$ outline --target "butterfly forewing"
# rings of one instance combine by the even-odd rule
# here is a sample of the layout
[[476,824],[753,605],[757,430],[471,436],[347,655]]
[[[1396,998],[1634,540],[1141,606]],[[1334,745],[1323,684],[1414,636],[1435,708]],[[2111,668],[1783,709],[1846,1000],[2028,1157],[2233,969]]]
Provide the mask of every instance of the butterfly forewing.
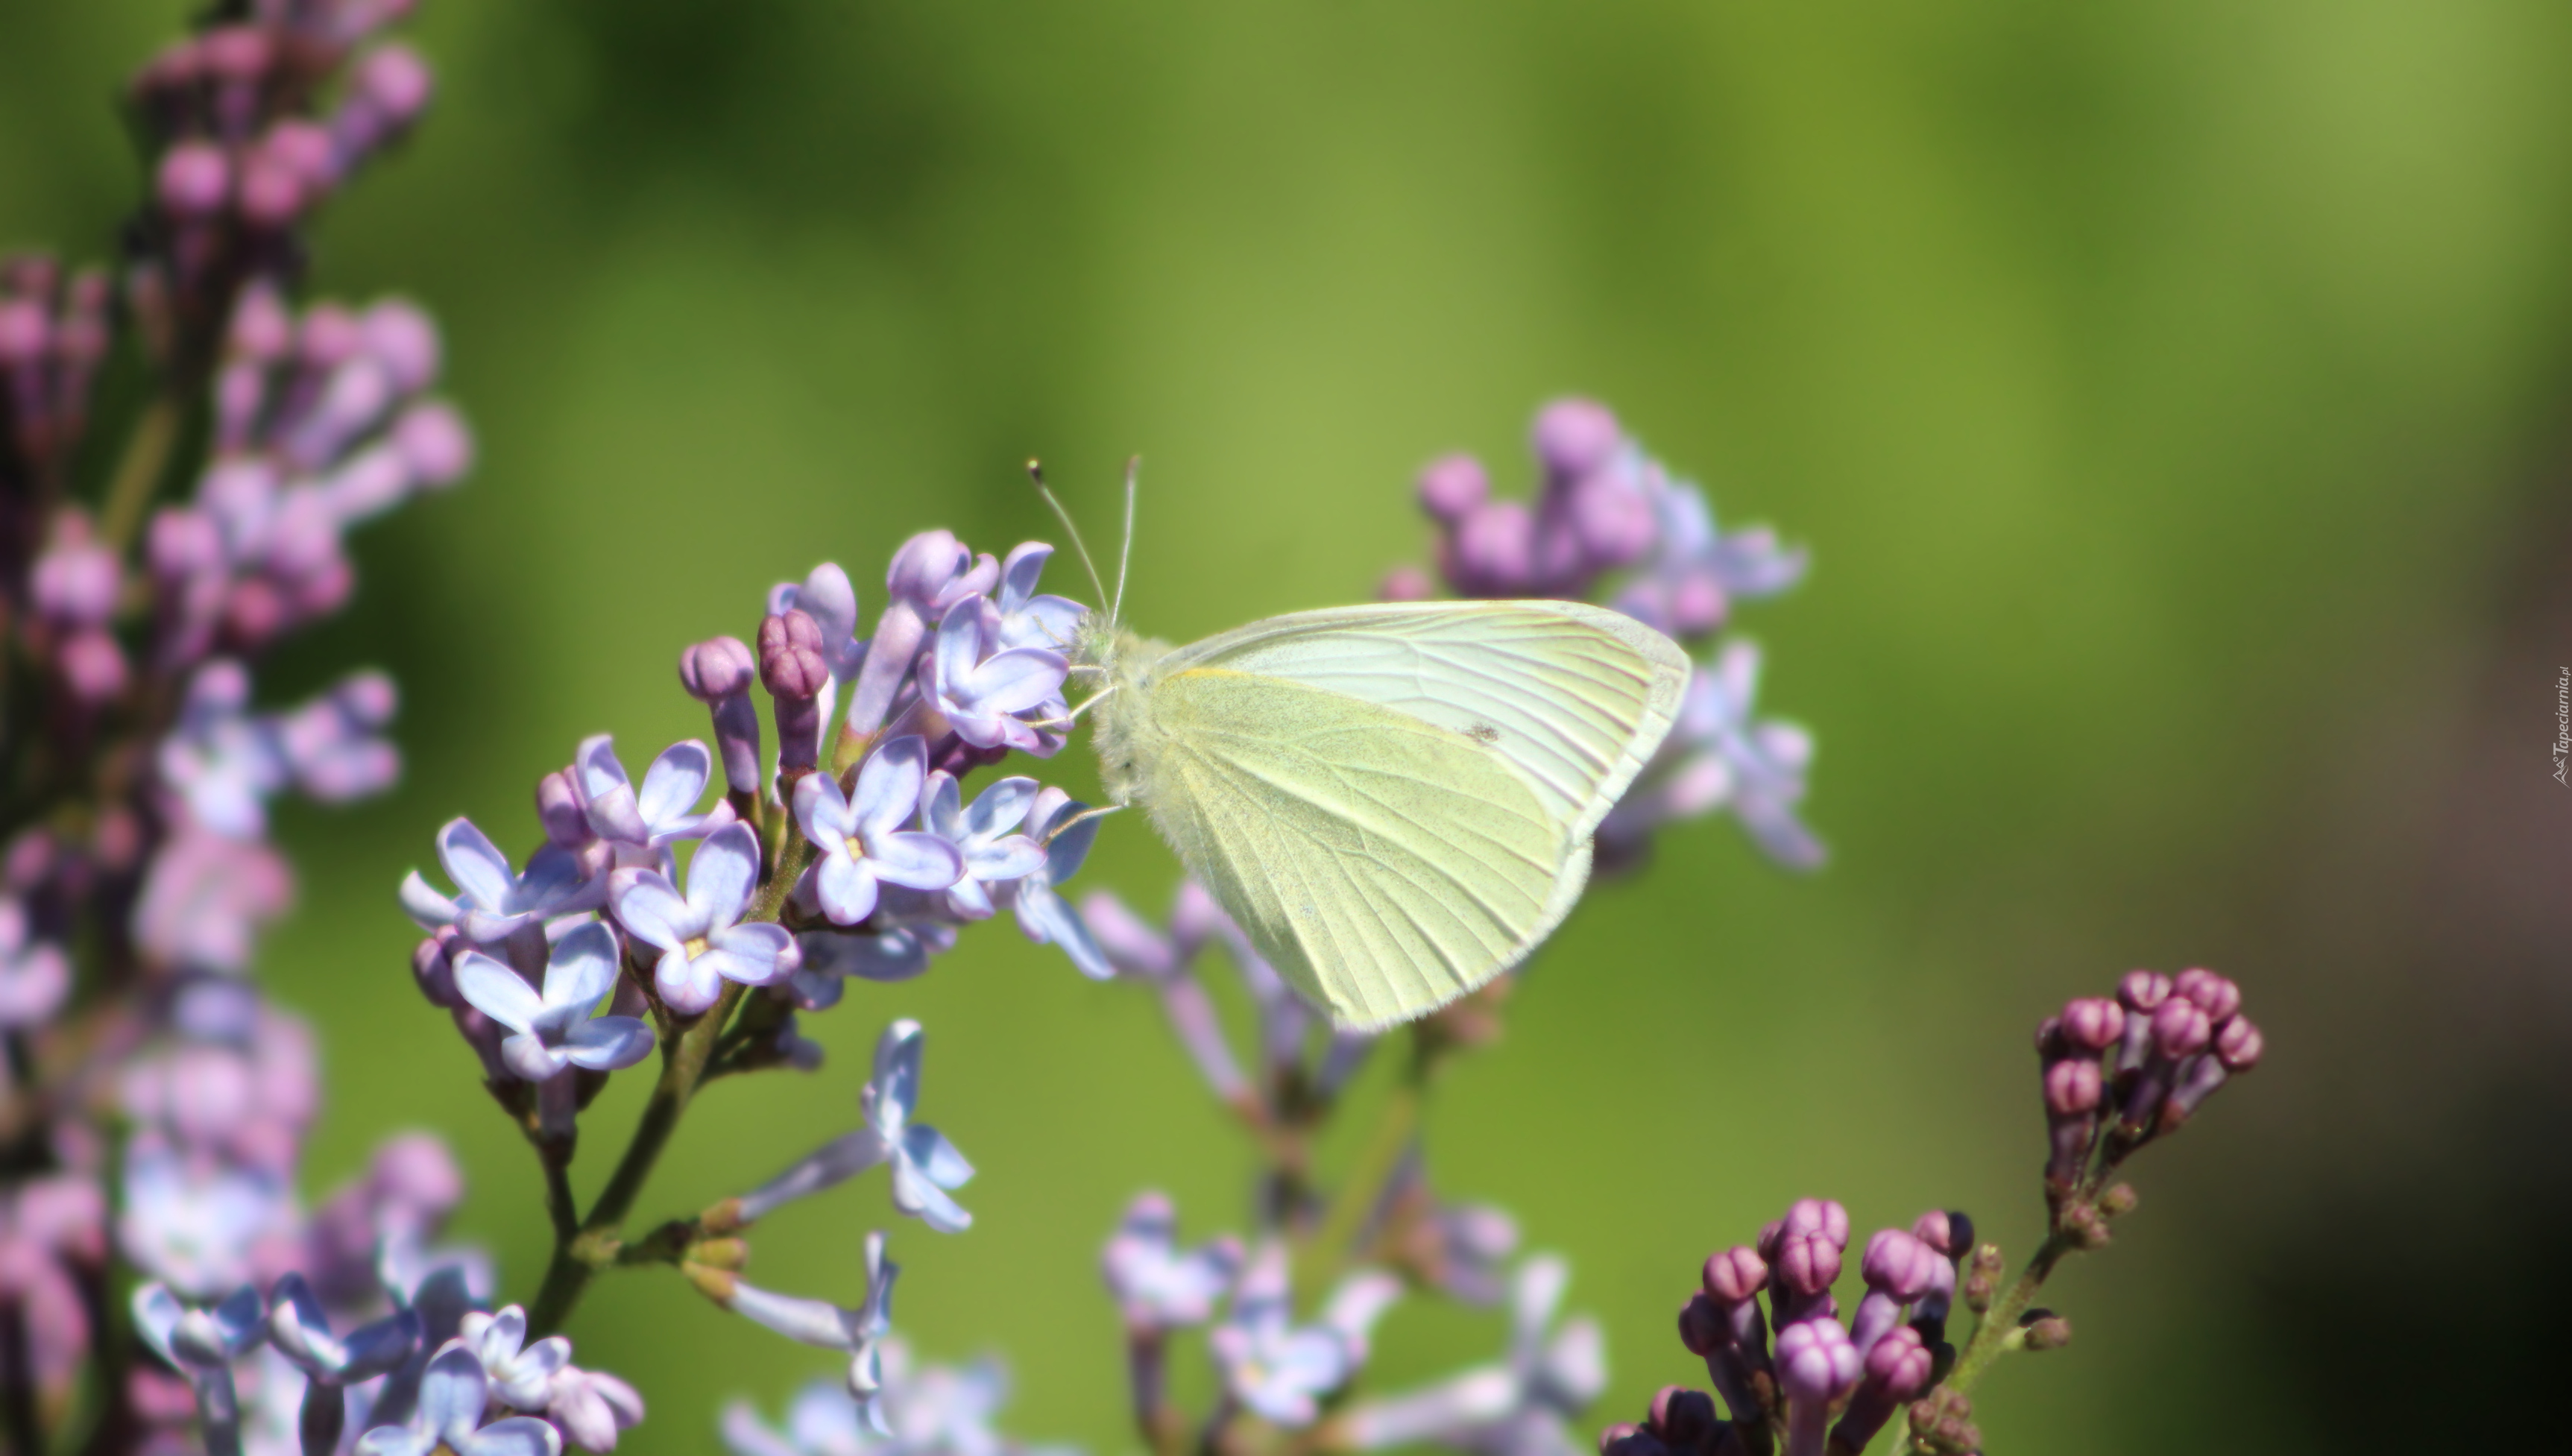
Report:
[[1261,621],[1180,649],[1169,658],[1172,669],[1206,666],[1284,679],[1357,698],[1466,735],[1517,767],[1573,841],[1587,838],[1660,743],[1673,720],[1691,666],[1674,642],[1629,617],[1585,603],[1538,601],[1382,604],[1297,613]]
[[1529,778],[1479,739],[1395,709],[1285,678],[1200,667],[1169,672],[1152,689],[1150,709],[1158,747],[1145,774],[1144,800],[1164,834],[1275,968],[1342,1025],[1373,1028],[1416,1017],[1473,989],[1524,956],[1567,909],[1587,865],[1587,843],[1576,844]]

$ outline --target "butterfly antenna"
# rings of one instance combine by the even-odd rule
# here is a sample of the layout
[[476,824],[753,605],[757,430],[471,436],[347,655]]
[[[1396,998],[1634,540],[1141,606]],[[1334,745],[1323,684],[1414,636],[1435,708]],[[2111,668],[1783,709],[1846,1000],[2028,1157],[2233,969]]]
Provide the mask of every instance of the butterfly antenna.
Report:
[[1071,516],[1049,487],[1043,475],[1040,461],[1030,457],[1025,468],[1038,493],[1064,528],[1077,552],[1098,596],[1103,599],[1108,595],[1099,573]]
[[1138,489],[1139,455],[1130,456],[1126,471],[1123,534],[1120,550],[1118,580],[1110,615],[1111,626],[1121,623],[1121,605],[1126,586],[1132,546]]

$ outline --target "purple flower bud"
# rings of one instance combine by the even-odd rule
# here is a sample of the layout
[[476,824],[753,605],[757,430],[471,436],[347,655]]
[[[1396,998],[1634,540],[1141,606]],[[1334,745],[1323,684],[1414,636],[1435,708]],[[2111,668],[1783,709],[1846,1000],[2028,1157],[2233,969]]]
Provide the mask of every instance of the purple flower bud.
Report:
[[291,157],[279,156],[263,147],[250,151],[243,159],[239,191],[240,218],[251,227],[272,231],[281,230],[293,224],[309,202],[309,184],[301,168]]
[[2160,1057],[2175,1061],[2202,1051],[2212,1040],[2212,1027],[2207,1013],[2193,1002],[2176,998],[2165,1002],[2155,1012],[2151,1022],[2154,1050]]
[[333,304],[318,304],[305,311],[296,341],[296,351],[302,363],[312,370],[324,373],[359,354],[364,348],[363,331],[355,316],[343,307]]
[[1969,1216],[1960,1211],[1934,1209],[1920,1215],[1911,1229],[1914,1235],[1952,1261],[1961,1257],[1971,1248],[1973,1241],[1973,1223]]
[[470,470],[475,450],[471,433],[458,411],[442,402],[430,402],[410,406],[392,423],[389,440],[416,483],[433,488],[451,484]]
[[799,609],[764,618],[759,633],[760,679],[773,697],[781,771],[790,774],[813,768],[818,763],[822,725],[818,696],[830,684],[830,671],[822,650],[823,635],[812,617]]
[[1390,569],[1379,582],[1377,596],[1379,600],[1392,602],[1428,600],[1434,593],[1434,583],[1426,572],[1416,566],[1406,564]]
[[231,322],[228,344],[232,352],[241,359],[271,364],[283,358],[294,344],[294,318],[273,286],[259,283],[244,290]]
[[57,661],[65,686],[77,701],[98,706],[121,696],[131,676],[122,648],[111,634],[100,628],[87,628],[71,634],[60,645]]
[[1709,1445],[1717,1436],[1719,1427],[1712,1399],[1703,1392],[1673,1385],[1661,1388],[1650,1402],[1648,1429],[1673,1451],[1692,1452]]
[[30,298],[0,298],[0,367],[12,368],[40,364],[48,354],[52,328],[51,322],[42,304]]
[[1878,1231],[1871,1239],[1862,1262],[1862,1275],[1870,1288],[1852,1320],[1851,1341],[1863,1356],[1880,1340],[1902,1322],[1905,1308],[1930,1291],[1942,1271],[1952,1275],[1952,1266],[1936,1251],[1909,1232],[1890,1228]]
[[384,367],[396,391],[411,395],[427,387],[437,376],[442,360],[438,331],[429,316],[416,305],[400,299],[386,299],[370,307],[359,321],[367,352]]
[[1835,1321],[1823,1317],[1792,1324],[1780,1333],[1777,1345],[1778,1382],[1788,1404],[1788,1436],[1783,1448],[1784,1456],[1822,1456],[1830,1407],[1853,1389],[1863,1370],[1863,1360],[1846,1333]]
[[1599,1456],[1674,1456],[1670,1449],[1655,1436],[1633,1423],[1616,1423],[1603,1429],[1598,1442]]
[[1806,1198],[1793,1203],[1786,1216],[1763,1231],[1759,1249],[1770,1265],[1772,1298],[1780,1328],[1814,1318],[1827,1318],[1836,1310],[1828,1290],[1841,1271],[1842,1255],[1850,1232],[1846,1209],[1835,1201]]
[[1865,1353],[1862,1380],[1832,1435],[1832,1449],[1854,1452],[1864,1450],[1899,1408],[1925,1390],[1934,1370],[1934,1356],[1918,1332],[1908,1327],[1894,1330]]
[[2103,1095],[2099,1063],[2085,1059],[2060,1061],[2045,1069],[2043,1081],[2045,1099],[2049,1113],[2059,1117],[2081,1116],[2095,1111]]
[[1490,492],[1489,477],[1481,462],[1470,454],[1457,453],[1441,457],[1426,467],[1419,478],[1419,497],[1424,510],[1434,518],[1453,526],[1488,499]]
[[1535,524],[1526,506],[1518,501],[1490,501],[1471,510],[1455,523],[1439,550],[1442,571],[1460,594],[1479,597],[1500,597],[1524,594],[1532,588],[1535,576]]
[[2069,1044],[2095,1056],[2119,1045],[2124,1035],[2126,1015],[2117,1001],[2104,998],[2083,998],[2067,1003],[2060,1019],[2063,1035]]
[[748,646],[736,638],[723,635],[684,649],[678,662],[682,689],[710,706],[713,727],[736,814],[748,816],[757,802],[761,781],[761,727],[756,709],[747,693],[757,674],[757,662]]
[[454,1009],[464,1004],[455,987],[451,963],[454,956],[469,948],[469,944],[453,926],[442,926],[416,946],[412,956],[412,968],[416,984],[429,1004],[444,1009]]
[[390,116],[405,122],[417,116],[427,105],[433,90],[433,78],[425,62],[407,44],[389,43],[376,48],[360,60],[353,69],[349,83]]
[[2129,972],[2120,982],[2118,998],[2128,1011],[2134,1013],[2150,1013],[2168,999],[2174,990],[2171,978],[2146,970]]
[[1701,1280],[1704,1293],[1728,1308],[1752,1300],[1768,1280],[1768,1267],[1757,1251],[1747,1246],[1737,1246],[1708,1256],[1703,1266]]
[[175,146],[163,158],[157,173],[156,194],[163,209],[174,216],[191,220],[210,216],[222,208],[231,187],[232,167],[221,149],[207,142],[192,141]]
[[53,542],[34,564],[29,577],[29,595],[38,612],[63,625],[98,626],[114,614],[121,583],[120,561],[116,553],[92,540],[87,517],[73,509],[57,517]]
[[2249,1072],[2257,1065],[2263,1050],[2263,1039],[2256,1027],[2246,1018],[2235,1016],[2224,1024],[2215,1037],[2215,1052],[2227,1069],[2236,1074]]
[[327,131],[307,119],[292,118],[276,123],[258,145],[258,154],[295,175],[308,196],[319,196],[335,178],[334,145]]
[[564,848],[578,850],[596,837],[590,826],[585,808],[569,769],[551,772],[539,780],[535,790],[535,799],[538,817],[549,841]]
[[2175,980],[2173,988],[2176,995],[2193,1003],[2203,1010],[2210,1022],[2221,1023],[2238,1013],[2242,999],[2239,987],[2231,980],[2201,968],[2185,969]]
[[264,79],[276,58],[276,43],[268,31],[251,24],[235,24],[212,29],[201,35],[198,46],[198,63],[209,77],[228,81],[255,82]]
[[1570,398],[1553,402],[1542,409],[1532,427],[1531,445],[1548,472],[1560,479],[1583,477],[1608,464],[1623,441],[1623,431],[1612,413],[1604,405],[1588,399]]
[[938,617],[961,592],[956,589],[973,565],[970,551],[950,532],[942,529],[923,532],[907,540],[894,556],[887,577],[888,592],[894,597],[914,604],[924,617]]

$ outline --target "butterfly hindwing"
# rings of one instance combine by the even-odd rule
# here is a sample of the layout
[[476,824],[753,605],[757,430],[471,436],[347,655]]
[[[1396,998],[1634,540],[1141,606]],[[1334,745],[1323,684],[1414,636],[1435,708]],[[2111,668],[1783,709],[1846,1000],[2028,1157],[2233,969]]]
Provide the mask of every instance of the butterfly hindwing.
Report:
[[1158,827],[1274,967],[1343,1026],[1374,1028],[1413,1018],[1468,992],[1524,957],[1576,899],[1588,865],[1587,839],[1575,841],[1530,778],[1479,738],[1390,707],[1289,679],[1212,667],[1166,671],[1152,689],[1150,711],[1158,743],[1142,795]]

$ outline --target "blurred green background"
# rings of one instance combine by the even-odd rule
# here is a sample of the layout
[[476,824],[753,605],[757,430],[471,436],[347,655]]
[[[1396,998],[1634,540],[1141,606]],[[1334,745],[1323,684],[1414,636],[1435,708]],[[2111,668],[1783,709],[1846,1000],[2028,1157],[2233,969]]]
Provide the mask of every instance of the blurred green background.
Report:
[[[2080,1338],[1985,1385],[1984,1425],[1999,1452],[2290,1451],[2483,1442],[2517,1430],[2572,1272],[2513,1259],[2568,1219],[2572,794],[2549,781],[2555,670],[2572,652],[2565,402],[2572,397],[2572,12],[2540,0],[1856,4],[887,4],[861,0],[432,0],[414,31],[442,78],[431,124],[320,229],[317,291],[412,294],[437,312],[483,460],[467,486],[363,533],[355,608],[265,675],[274,702],[365,659],[405,684],[403,789],[348,813],[288,812],[304,903],[267,955],[271,984],[324,1028],[330,1095],[308,1161],[316,1193],[351,1171],[388,1124],[445,1131],[473,1172],[461,1232],[491,1243],[521,1298],[541,1266],[536,1170],[408,980],[394,883],[457,811],[525,845],[529,785],[588,732],[613,730],[632,764],[705,722],[671,675],[682,643],[751,629],[766,585],[838,558],[876,606],[887,552],[934,523],[991,550],[1048,530],[1016,471],[1031,453],[1102,523],[1125,454],[1147,456],[1131,618],[1180,640],[1266,613],[1357,598],[1426,543],[1407,486],[1431,453],[1472,447],[1520,483],[1530,410],[1563,391],[1598,394],[1736,522],[1767,518],[1816,551],[1808,585],[1744,619],[1772,653],[1765,703],[1819,733],[1812,816],[1837,858],[1809,881],[1772,872],[1720,821],[1672,833],[1647,874],[1594,895],[1512,1006],[1508,1040],[1442,1085],[1429,1123],[1436,1184],[1511,1207],[1607,1324],[1615,1383],[1592,1422],[1634,1418],[1654,1386],[1700,1378],[1669,1328],[1696,1261],[1810,1192],[1843,1198],[1863,1229],[1961,1205],[2017,1252],[2037,1227],[2041,1121],[2027,1032],[2054,1005],[2135,966],[2215,965],[2244,981],[2270,1060],[2139,1170],[2144,1209],[2049,1294]],[[914,986],[866,990],[810,1025],[830,1064],[710,1092],[643,1202],[648,1216],[694,1210],[850,1124],[873,1036],[895,1014],[932,1028],[926,1107],[978,1164],[967,1235],[896,1226],[901,1326],[933,1357],[1005,1351],[1019,1377],[1010,1430],[1126,1450],[1118,1338],[1093,1255],[1132,1189],[1169,1188],[1195,1231],[1240,1223],[1251,1162],[1135,991],[1099,987],[994,926]],[[110,98],[183,7],[0,0],[0,243],[102,253],[138,183]],[[648,1391],[636,1452],[706,1450],[721,1397],[779,1398],[829,1360],[717,1314],[673,1277],[633,1273],[604,1282],[574,1325],[580,1355]],[[851,1297],[862,1231],[892,1218],[879,1176],[783,1213],[755,1239],[760,1283]],[[1377,1371],[1390,1387],[1498,1350],[1499,1319],[1411,1308],[1388,1321]],[[1085,880],[1157,906],[1176,871],[1139,823],[1113,824]],[[583,1186],[620,1144],[638,1081],[593,1114]]]

